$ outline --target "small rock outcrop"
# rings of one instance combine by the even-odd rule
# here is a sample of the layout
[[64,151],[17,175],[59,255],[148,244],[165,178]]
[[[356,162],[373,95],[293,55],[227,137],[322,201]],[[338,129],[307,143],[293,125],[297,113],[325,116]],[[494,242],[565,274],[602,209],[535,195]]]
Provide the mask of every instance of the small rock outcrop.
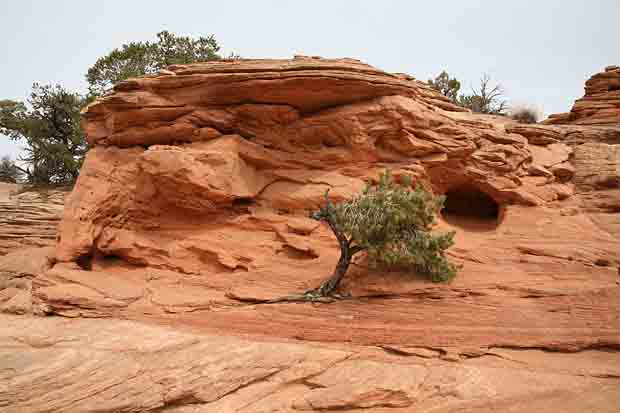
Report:
[[574,150],[573,162],[575,167],[575,185],[582,207],[587,210],[592,218],[603,230],[620,238],[620,218],[618,214],[620,210],[620,65],[607,66],[604,71],[593,76],[586,82],[584,97],[576,101],[569,113],[552,115],[543,123],[556,126],[565,134],[565,141],[573,146]]
[[543,123],[550,124],[598,125],[616,125],[620,124],[620,66],[614,65],[606,67],[604,71],[593,75],[586,83],[584,97],[576,101],[570,112],[552,115]]

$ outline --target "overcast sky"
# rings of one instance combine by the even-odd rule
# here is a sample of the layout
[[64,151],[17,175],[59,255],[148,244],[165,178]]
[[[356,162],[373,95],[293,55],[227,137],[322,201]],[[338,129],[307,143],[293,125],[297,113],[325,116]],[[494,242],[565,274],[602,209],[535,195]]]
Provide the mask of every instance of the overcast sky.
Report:
[[[448,0],[417,1],[403,0],[339,1],[335,0],[287,1],[216,1],[148,0],[60,1],[0,0],[0,99],[25,100],[33,82],[60,83],[66,87],[80,91],[86,91],[85,72],[96,60],[124,42],[154,39],[156,33],[162,30],[195,37],[214,34],[226,56],[232,51],[244,57],[269,58],[286,58],[298,54],[357,58],[386,71],[408,73],[423,81],[445,69],[460,80],[466,89],[476,84],[482,73],[486,73],[503,85],[510,102],[536,105],[547,114],[569,111],[574,100],[582,96],[584,81],[607,65],[620,64],[620,0],[522,0],[518,1]],[[7,154],[15,157],[19,150],[17,145],[0,135],[0,155]]]

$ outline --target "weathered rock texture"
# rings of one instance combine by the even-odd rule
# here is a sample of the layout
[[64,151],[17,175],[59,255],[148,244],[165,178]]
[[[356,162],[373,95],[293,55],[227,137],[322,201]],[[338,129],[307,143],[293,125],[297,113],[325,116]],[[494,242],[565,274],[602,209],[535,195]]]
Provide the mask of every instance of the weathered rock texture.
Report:
[[[256,257],[223,257],[236,251],[205,239],[193,241],[186,236],[173,235],[174,231],[192,229],[196,236],[213,236],[219,226],[231,234],[231,226],[240,227],[250,250],[257,243],[248,237],[246,220],[262,211],[286,211],[301,213],[319,204],[327,187],[336,200],[349,197],[386,167],[422,180],[440,193],[455,185],[475,185],[502,203],[541,205],[564,196],[571,189],[559,184],[540,186],[539,173],[530,174],[532,163],[548,169],[566,161],[571,150],[558,143],[541,143],[540,151],[533,155],[527,138],[487,119],[460,112],[421,83],[385,73],[357,61],[302,58],[284,61],[245,61],[175,66],[161,75],[131,80],[118,85],[115,93],[91,104],[83,114],[89,141],[95,146],[90,152],[77,188],[68,202],[58,252],[59,261],[70,262],[84,256],[112,255],[134,263],[195,273],[209,265],[249,269]],[[274,219],[256,218],[251,221],[264,234]],[[312,225],[304,218],[298,218],[302,226]]]
[[[126,81],[84,110],[84,125],[92,145],[73,193],[68,197],[55,251],[45,250],[11,252],[0,260],[0,277],[6,287],[0,298],[4,312],[60,315],[77,320],[39,320],[28,330],[18,318],[8,318],[2,357],[15,345],[27,355],[28,368],[0,391],[0,405],[30,411],[377,411],[615,411],[620,387],[615,367],[620,341],[618,150],[620,125],[520,125],[504,118],[470,114],[409,76],[387,74],[353,59],[331,60],[300,57],[293,60],[242,60],[171,67],[158,75]],[[432,284],[414,273],[369,271],[362,257],[352,268],[342,287],[352,298],[327,304],[268,303],[272,298],[313,288],[331,272],[338,256],[337,244],[327,227],[308,218],[308,213],[322,202],[326,189],[334,201],[349,198],[389,167],[397,178],[407,175],[438,193],[461,194],[438,224],[438,230],[457,229],[456,244],[448,254],[462,268],[452,284]],[[54,357],[49,369],[37,369],[40,358]],[[60,389],[68,383],[78,383],[69,391]],[[109,318],[91,322],[78,318]],[[62,327],[76,333],[56,333]],[[228,336],[243,336],[251,344]]]
[[[580,197],[582,208],[587,211],[592,220],[604,230],[620,238],[620,166],[620,66],[608,66],[604,71],[593,76],[586,82],[585,96],[577,101],[569,113],[550,116],[544,123],[554,125],[564,136],[564,141],[574,147],[575,185]],[[592,125],[587,127],[572,125]]]
[[573,107],[569,113],[565,113],[552,115],[544,122],[548,124],[602,125],[611,124],[620,124],[620,66],[607,66],[604,71],[593,76],[586,82],[584,97],[576,101]]
[[236,338],[199,335],[129,321],[13,318],[0,316],[0,409],[4,412],[168,412],[172,413],[233,412],[253,413],[327,411],[368,412],[455,411],[510,412],[553,411],[554,406],[561,406],[561,412],[616,412],[619,402],[620,357],[618,353],[587,351],[575,355],[495,348],[461,357],[423,348],[361,347],[332,348],[295,343],[251,342]]
[[64,198],[68,192],[57,190],[34,191],[19,193],[19,185],[0,183],[0,256],[12,250],[21,247],[50,246],[56,244],[57,227],[63,213]]

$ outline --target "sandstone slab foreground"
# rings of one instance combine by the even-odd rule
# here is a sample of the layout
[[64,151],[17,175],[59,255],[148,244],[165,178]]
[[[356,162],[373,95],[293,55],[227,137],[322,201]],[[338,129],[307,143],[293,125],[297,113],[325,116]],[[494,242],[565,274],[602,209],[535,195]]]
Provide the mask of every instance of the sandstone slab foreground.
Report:
[[0,410],[8,412],[99,412],[104,411],[213,412],[370,411],[390,412],[425,411],[541,411],[560,404],[565,412],[614,412],[620,399],[618,380],[620,376],[620,356],[616,353],[591,351],[571,355],[567,354],[503,349],[491,349],[458,362],[442,359],[439,352],[420,348],[397,350],[387,347],[361,347],[331,348],[312,344],[249,341],[236,338],[193,334],[127,321],[0,316],[0,332]]

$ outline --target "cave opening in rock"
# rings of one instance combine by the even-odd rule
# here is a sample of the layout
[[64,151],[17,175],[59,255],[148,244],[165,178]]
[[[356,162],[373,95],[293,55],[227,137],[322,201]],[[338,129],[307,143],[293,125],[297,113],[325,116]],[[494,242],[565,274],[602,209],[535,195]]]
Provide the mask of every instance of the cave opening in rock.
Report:
[[472,185],[462,185],[451,189],[445,193],[445,200],[444,207],[441,212],[444,219],[450,224],[473,230],[486,230],[495,228],[499,222],[501,214],[501,208],[494,198]]
[[76,261],[77,264],[82,270],[87,271],[91,271],[92,269],[92,264],[93,258],[91,254],[90,253],[88,254],[84,254],[79,257]]

